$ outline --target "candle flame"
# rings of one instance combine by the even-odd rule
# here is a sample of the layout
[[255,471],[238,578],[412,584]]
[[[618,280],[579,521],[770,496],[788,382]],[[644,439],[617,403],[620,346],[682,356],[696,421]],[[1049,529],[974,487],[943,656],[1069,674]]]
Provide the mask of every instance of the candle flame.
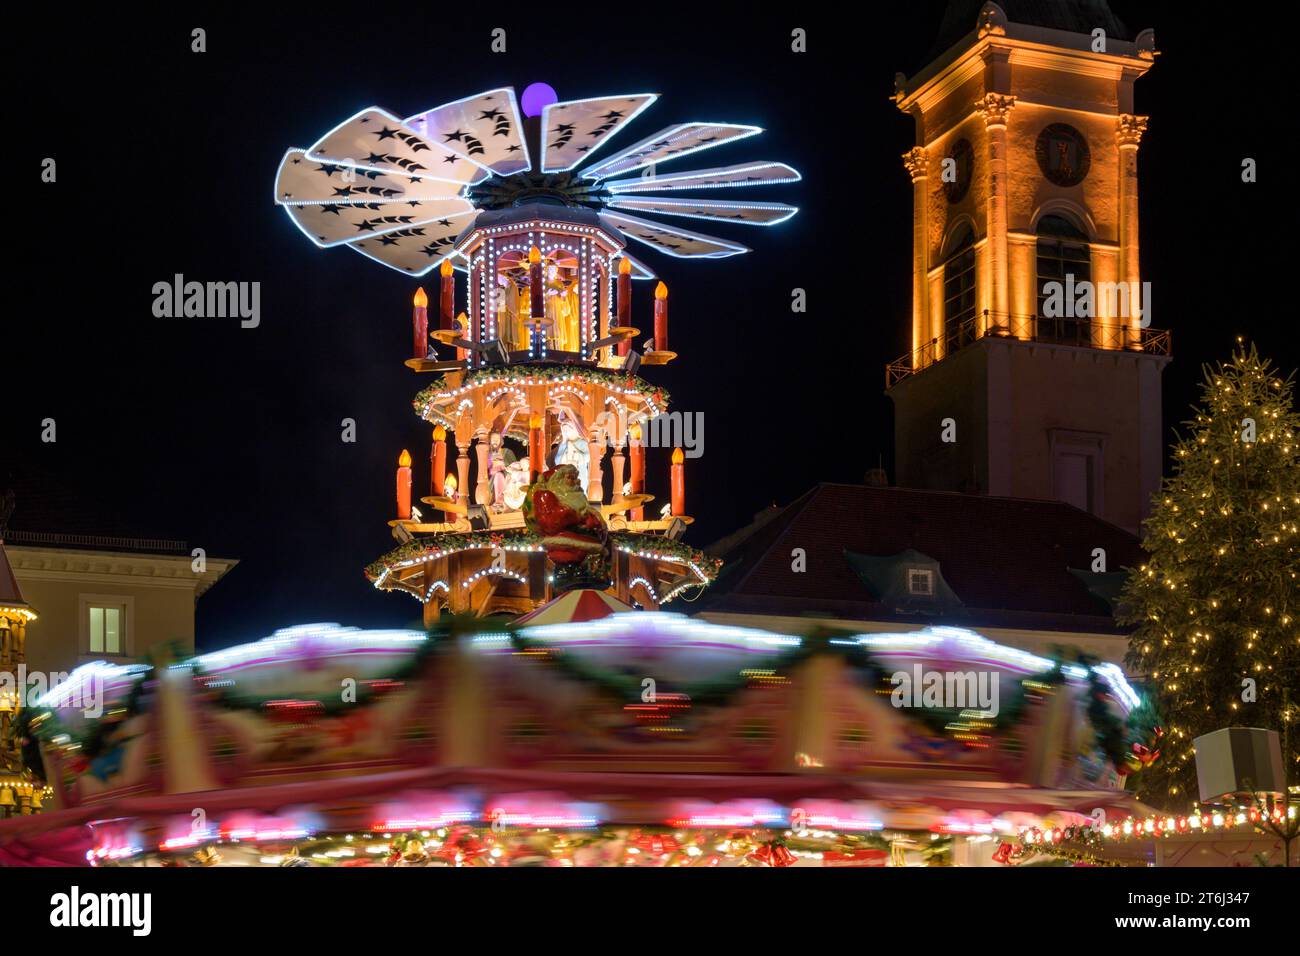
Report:
[[433,430],[433,437],[435,441],[445,441],[446,437],[446,427],[439,425]]
[[627,275],[631,273],[632,269],[631,261],[628,258],[624,257],[620,259],[618,270],[621,275]]
[[427,295],[422,287],[419,287],[413,297],[413,303],[416,308],[425,308],[428,303],[428,299]]
[[672,465],[682,465],[684,462],[684,454],[681,448],[675,448],[672,454]]
[[535,246],[530,248],[528,256],[529,262],[534,264],[540,262],[541,258],[540,250]]
[[666,284],[661,281],[657,285],[655,291],[655,298],[661,300],[667,299],[668,291]]
[[448,258],[443,260],[440,266],[440,274],[444,279],[450,277],[453,273],[453,266],[450,258]]
[[409,453],[406,449],[403,449],[399,457],[399,462],[398,460],[399,467],[406,468],[411,467],[412,459]]
[[465,331],[468,327],[468,319],[465,312],[461,312],[456,318],[456,322],[460,325],[461,331]]
[[541,415],[537,414],[530,415],[529,424],[530,429],[540,429],[543,425],[543,419]]
[[642,429],[640,424],[633,424],[629,430],[630,435],[632,439],[639,442],[642,437]]

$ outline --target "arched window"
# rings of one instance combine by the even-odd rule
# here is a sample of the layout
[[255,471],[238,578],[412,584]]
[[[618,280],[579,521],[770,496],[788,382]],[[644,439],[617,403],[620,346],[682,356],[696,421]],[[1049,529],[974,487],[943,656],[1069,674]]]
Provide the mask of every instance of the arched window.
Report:
[[[1090,317],[1074,315],[1069,302],[1070,276],[1075,287],[1081,282],[1090,281],[1090,251],[1086,234],[1073,222],[1061,215],[1046,215],[1039,220],[1037,232],[1037,339],[1085,346],[1091,342]],[[1050,299],[1054,308],[1045,307]]]
[[949,354],[975,340],[975,266],[974,235],[970,227],[966,225],[949,243],[949,249],[944,265],[944,355]]

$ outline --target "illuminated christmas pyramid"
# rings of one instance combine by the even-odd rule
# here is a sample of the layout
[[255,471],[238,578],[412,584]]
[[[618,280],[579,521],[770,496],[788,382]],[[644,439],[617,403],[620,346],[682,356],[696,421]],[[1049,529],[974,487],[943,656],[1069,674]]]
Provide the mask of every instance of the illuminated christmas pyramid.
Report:
[[668,395],[640,374],[677,357],[669,348],[667,287],[656,284],[652,316],[633,317],[632,282],[656,276],[626,251],[628,236],[677,258],[720,258],[749,251],[735,242],[642,218],[630,212],[774,225],[797,212],[789,205],[662,197],[666,193],[798,181],[798,173],[782,163],[758,162],[671,174],[658,174],[655,165],[762,132],[759,127],[699,122],[674,124],[600,161],[588,159],[658,96],[640,93],[559,103],[551,88],[536,83],[524,92],[522,117],[512,88],[487,91],[402,120],[375,107],[354,115],[308,148],[287,151],[276,181],[276,201],[319,247],[344,245],[411,276],[439,270],[441,286],[433,329],[423,288],[414,294],[412,370],[437,376],[414,400],[415,412],[433,428],[427,473],[404,449],[397,461],[396,517],[389,523],[401,545],[366,568],[376,588],[409,592],[424,604],[426,623],[442,612],[525,614],[571,588],[596,589],[629,606],[654,609],[713,580],[717,562],[680,542],[687,525],[684,454],[675,446],[669,458],[671,499],[662,505],[646,492],[646,449],[679,443],[683,429],[668,413]]

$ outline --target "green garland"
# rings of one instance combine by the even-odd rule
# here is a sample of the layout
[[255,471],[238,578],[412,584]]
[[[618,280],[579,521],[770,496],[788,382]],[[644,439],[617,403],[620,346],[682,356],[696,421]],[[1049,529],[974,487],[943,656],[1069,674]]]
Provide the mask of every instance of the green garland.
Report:
[[425,410],[439,393],[455,391],[460,388],[499,381],[509,385],[508,379],[517,376],[530,378],[536,382],[565,382],[575,380],[581,383],[623,389],[630,385],[643,395],[650,397],[661,411],[667,409],[670,399],[668,392],[660,386],[656,386],[637,376],[622,372],[575,365],[529,365],[518,370],[511,368],[487,368],[474,370],[465,375],[460,386],[453,387],[445,374],[417,393],[412,403],[417,415],[424,416]]
[[[423,668],[433,654],[442,652],[464,636],[502,628],[504,622],[491,618],[479,618],[469,614],[443,615],[436,626],[428,630],[427,639],[415,646],[412,654],[392,671],[374,676],[373,680],[404,681],[414,678]],[[268,696],[239,693],[237,681],[228,686],[208,687],[218,705],[234,710],[261,710],[271,701],[293,700],[320,704],[325,716],[333,716],[353,708],[369,704],[384,696],[358,682],[356,701],[343,702],[341,694],[302,696],[279,694]],[[195,679],[209,678],[220,679],[218,675],[206,673],[196,661],[192,666]]]
[[[332,716],[342,712],[367,705],[382,696],[359,680],[354,701],[343,701],[341,692],[336,691],[326,695],[256,695],[241,693],[237,680],[216,686],[206,686],[205,691],[213,695],[215,703],[230,710],[262,710],[269,702],[290,700],[320,704],[324,716]],[[403,681],[416,675],[434,648],[435,641],[429,638],[416,646],[413,654],[392,672],[374,676],[374,680]],[[196,661],[192,665],[194,680],[201,681],[208,679],[223,680],[218,675],[207,673]]]
[[[542,537],[524,528],[498,531],[440,532],[421,536],[394,549],[366,567],[364,574],[373,582],[387,569],[398,563],[442,551],[453,551],[477,547],[481,548],[521,546],[540,547]],[[679,541],[662,536],[621,530],[610,532],[610,538],[616,547],[626,547],[636,551],[649,550],[685,561],[693,562],[703,573],[708,583],[715,579],[722,563],[721,559],[709,556]]]
[[1105,703],[1109,692],[1091,664],[1092,659],[1080,654],[1079,663],[1088,668],[1089,697],[1087,714],[1097,736],[1098,745],[1109,761],[1117,768],[1127,766],[1134,770],[1134,744],[1148,745],[1155,733],[1159,719],[1153,706],[1146,698],[1121,721]]
[[70,740],[59,745],[63,750],[73,746],[86,760],[93,760],[105,750],[108,735],[140,713],[144,687],[147,675],[143,671],[132,676],[133,682],[122,703],[106,709],[114,714],[113,720],[100,718],[94,719],[83,729],[79,731],[67,725],[59,716],[57,708],[49,707],[23,712],[31,714],[29,721],[24,725],[24,729],[49,743],[56,737],[65,736]]
[[[1020,679],[1010,701],[999,706],[998,714],[989,720],[993,732],[1001,733],[1020,722],[1028,703],[1027,682],[1056,687],[1065,681],[1065,674],[1058,660],[1047,670]],[[862,674],[869,689],[876,690],[895,687],[892,676],[899,668],[883,666],[864,645],[830,645],[840,651],[849,665]],[[952,725],[968,719],[966,715],[972,708],[951,708],[916,707],[904,709],[909,715],[922,722],[936,735],[946,734]]]
[[[1088,668],[1089,694],[1087,713],[1099,746],[1114,766],[1121,767],[1130,762],[1128,748],[1134,739],[1143,739],[1156,716],[1151,706],[1145,702],[1122,720],[1114,715],[1104,699],[1109,693],[1082,654],[1076,658],[1060,657],[1046,670],[1020,679],[1015,694],[990,721],[989,733],[1003,733],[1020,722],[1030,701],[1026,683],[1059,687],[1065,680],[1064,664],[1077,662]],[[765,666],[777,670],[790,670],[816,655],[829,652],[841,655],[849,666],[859,673],[868,689],[875,692],[892,685],[891,677],[897,667],[888,667],[861,644],[830,643],[832,637],[842,638],[845,632],[819,627],[806,633],[800,646],[769,660]],[[565,675],[581,681],[618,702],[640,699],[642,674],[632,675],[590,665],[548,643],[529,639],[519,631],[512,631],[510,636],[514,649],[525,652],[547,651],[549,660]],[[725,705],[737,691],[748,685],[748,679],[739,673],[725,678],[681,686],[680,690],[697,706]],[[960,708],[904,708],[904,715],[921,723],[935,736],[948,735],[953,725],[967,719]]]

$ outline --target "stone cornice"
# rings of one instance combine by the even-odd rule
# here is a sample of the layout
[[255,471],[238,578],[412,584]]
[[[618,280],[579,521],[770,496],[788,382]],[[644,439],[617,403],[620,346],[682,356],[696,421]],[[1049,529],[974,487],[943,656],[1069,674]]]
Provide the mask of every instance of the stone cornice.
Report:
[[16,575],[31,580],[93,582],[96,587],[104,584],[189,589],[194,590],[196,597],[202,594],[239,562],[231,559],[206,557],[206,570],[201,573],[193,572],[191,556],[172,556],[17,546],[9,545],[6,550]]

